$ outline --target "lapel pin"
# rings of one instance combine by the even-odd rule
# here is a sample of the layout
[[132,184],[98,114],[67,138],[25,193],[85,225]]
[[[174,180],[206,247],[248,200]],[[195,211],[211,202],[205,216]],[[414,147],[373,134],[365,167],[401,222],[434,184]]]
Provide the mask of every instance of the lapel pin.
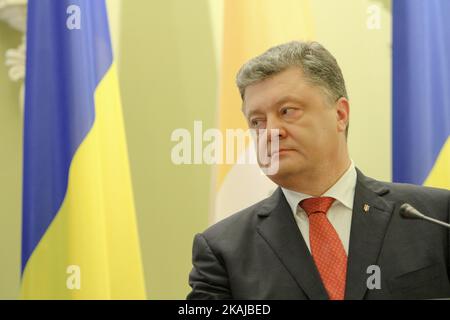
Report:
[[367,204],[364,204],[364,205],[363,209],[365,213],[369,213],[368,212],[370,208],[371,207]]

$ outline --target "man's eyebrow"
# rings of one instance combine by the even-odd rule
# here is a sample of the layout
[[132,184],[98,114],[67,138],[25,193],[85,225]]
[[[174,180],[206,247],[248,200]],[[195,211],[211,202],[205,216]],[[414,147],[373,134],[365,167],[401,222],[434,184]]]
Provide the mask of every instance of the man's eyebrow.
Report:
[[281,104],[283,104],[287,102],[291,102],[302,103],[301,99],[298,98],[298,97],[291,95],[286,95],[288,96],[284,96],[277,100],[274,105],[277,106]]
[[256,110],[252,110],[254,111],[249,112],[251,113],[245,114],[246,119],[252,118],[250,117],[256,114],[261,114],[261,112]]
[[[292,95],[286,95],[288,96],[283,96],[276,101],[271,107],[276,106],[278,106],[288,102],[293,102],[297,103],[302,104],[302,102],[299,98]],[[246,117],[246,118],[250,118],[253,115],[258,113],[262,113],[261,111],[257,110],[252,110],[248,115],[244,113]],[[242,109],[244,109],[244,105],[243,104]]]

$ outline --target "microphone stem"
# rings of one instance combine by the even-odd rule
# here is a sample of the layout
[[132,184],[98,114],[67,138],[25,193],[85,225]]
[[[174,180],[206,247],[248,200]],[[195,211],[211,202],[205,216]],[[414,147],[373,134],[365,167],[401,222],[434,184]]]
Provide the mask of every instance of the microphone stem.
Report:
[[441,221],[434,219],[424,215],[423,218],[425,220],[436,223],[442,226],[446,227],[450,229],[450,224],[445,223]]

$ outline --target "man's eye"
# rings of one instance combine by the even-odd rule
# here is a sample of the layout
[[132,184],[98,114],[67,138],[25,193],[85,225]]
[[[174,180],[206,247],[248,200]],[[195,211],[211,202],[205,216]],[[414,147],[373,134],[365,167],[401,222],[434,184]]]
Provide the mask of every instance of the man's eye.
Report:
[[294,109],[295,108],[288,107],[283,108],[281,110],[281,114],[284,115],[289,115],[293,113]]
[[263,124],[263,120],[259,119],[254,119],[250,121],[250,123],[252,128],[261,128],[261,127]]

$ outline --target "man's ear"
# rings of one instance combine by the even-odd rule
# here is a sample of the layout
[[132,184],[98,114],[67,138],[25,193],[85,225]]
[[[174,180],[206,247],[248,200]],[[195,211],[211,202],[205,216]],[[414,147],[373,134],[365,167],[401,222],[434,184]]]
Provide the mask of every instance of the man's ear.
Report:
[[336,112],[338,123],[338,127],[337,127],[339,132],[345,132],[347,127],[349,123],[350,108],[348,99],[344,97],[340,97],[336,102]]

